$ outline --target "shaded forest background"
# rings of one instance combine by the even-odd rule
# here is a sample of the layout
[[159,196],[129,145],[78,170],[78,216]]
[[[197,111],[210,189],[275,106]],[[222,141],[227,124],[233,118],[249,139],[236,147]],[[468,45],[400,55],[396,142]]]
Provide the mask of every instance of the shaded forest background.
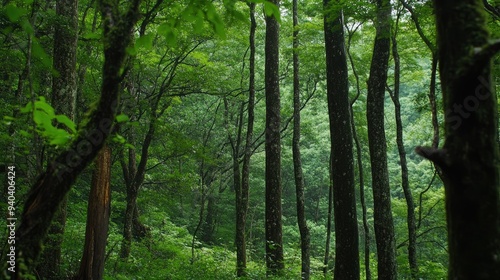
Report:
[[[44,240],[36,262],[27,258],[28,274],[37,279],[92,279],[126,279],[233,279],[239,276],[254,280],[272,276],[281,279],[320,279],[333,277],[346,262],[358,276],[335,275],[339,279],[382,279],[381,267],[394,268],[389,279],[445,279],[449,272],[448,235],[441,168],[415,153],[416,146],[441,147],[445,140],[446,126],[439,68],[435,8],[432,1],[183,1],[154,0],[132,1],[13,1],[3,1],[0,18],[0,114],[3,118],[0,139],[2,170],[14,164],[16,172],[16,217],[20,219],[30,195],[30,186],[41,185],[40,178],[64,152],[76,151],[86,156],[63,156],[71,170],[56,169],[67,182],[75,180],[61,195],[50,226],[35,234]],[[370,150],[370,126],[385,135],[388,197],[373,191],[380,161]],[[492,38],[499,36],[500,4],[493,1],[477,1]],[[376,238],[375,205],[381,205],[378,195],[386,198],[390,217],[382,223],[393,226],[393,232]],[[276,232],[283,244],[270,244],[267,233],[279,227],[269,221],[269,190],[274,184],[281,197],[274,197],[274,206],[279,205],[280,215],[275,215],[281,232]],[[376,52],[381,39],[386,40],[387,79],[375,78]],[[332,67],[345,64],[345,71],[335,68],[333,77],[327,72],[329,55],[325,50],[325,25],[335,37],[332,56],[338,55]],[[88,127],[108,117],[114,124],[105,143],[97,139]],[[344,100],[335,104],[329,93],[330,83],[337,84],[345,77]],[[376,247],[383,238],[393,244],[388,260],[380,260],[381,250]],[[346,185],[346,197],[352,198],[351,208],[338,196],[335,204],[333,195]],[[9,233],[1,218],[2,258],[7,254],[8,246],[2,242]],[[2,211],[8,207],[8,185],[4,187],[0,204]],[[493,89],[498,71],[498,58],[492,58]],[[354,231],[341,232],[335,227],[348,221]],[[267,122],[271,108],[279,117],[274,126]],[[102,243],[93,245],[101,250],[87,256],[95,239]],[[345,132],[330,130],[335,121]],[[84,139],[95,146],[77,146]],[[338,107],[345,111],[343,116],[335,116]],[[81,166],[79,177],[70,174]],[[382,114],[372,111],[378,103]],[[432,154],[420,151],[424,156],[433,160]],[[352,181],[342,179],[352,172]],[[108,113],[96,116],[104,107]],[[111,87],[117,94],[106,95]],[[134,16],[134,3],[140,5]],[[382,121],[382,127],[369,122]],[[491,223],[499,227],[499,218]],[[278,180],[270,182],[273,173]]]

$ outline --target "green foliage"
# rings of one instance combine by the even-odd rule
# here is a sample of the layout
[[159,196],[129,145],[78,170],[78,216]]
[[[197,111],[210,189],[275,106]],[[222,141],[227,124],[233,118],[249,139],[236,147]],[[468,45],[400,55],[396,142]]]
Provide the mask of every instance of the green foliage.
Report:
[[[50,145],[61,146],[68,144],[75,135],[77,131],[74,122],[64,115],[56,115],[52,106],[46,102],[45,97],[40,97],[36,101],[30,102],[23,108],[21,108],[20,112],[26,114],[31,114],[35,125],[34,130],[44,138]],[[59,127],[64,124],[65,129]]]

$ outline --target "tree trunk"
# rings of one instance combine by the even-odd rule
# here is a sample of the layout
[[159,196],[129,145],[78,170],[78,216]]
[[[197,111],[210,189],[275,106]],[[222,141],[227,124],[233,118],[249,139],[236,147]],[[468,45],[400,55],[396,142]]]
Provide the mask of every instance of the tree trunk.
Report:
[[211,193],[207,195],[207,208],[205,217],[201,230],[202,234],[201,232],[200,240],[208,244],[213,244],[214,240],[214,233],[216,222],[216,203],[217,199],[214,193]]
[[[55,26],[53,58],[53,65],[58,74],[53,76],[52,83],[52,102],[56,114],[62,114],[74,121],[76,104],[77,82],[76,62],[78,34],[78,0],[71,0],[69,1],[56,1],[56,14],[61,20]],[[37,274],[42,278],[54,278],[59,272],[61,261],[61,249],[66,222],[67,210],[67,196],[64,197],[53,218],[45,241],[45,245],[37,265]]]
[[[89,116],[89,120],[76,139],[51,162],[44,173],[40,175],[30,191],[26,200],[20,224],[16,232],[17,255],[16,270],[13,279],[25,279],[34,266],[41,249],[41,242],[45,236],[54,214],[73,183],[82,170],[86,168],[95,157],[104,144],[111,131],[116,111],[116,106],[120,92],[119,85],[121,79],[123,63],[126,56],[126,48],[130,42],[131,31],[137,20],[140,0],[133,0],[125,14],[117,14],[115,9],[107,3],[98,2],[104,27],[104,53],[103,80],[101,90],[101,97],[95,111]],[[113,26],[112,23],[120,23]]]
[[327,92],[330,126],[331,148],[331,169],[334,194],[333,198],[335,226],[335,260],[334,279],[359,279],[360,274],[359,265],[359,243],[354,182],[354,173],[353,150],[350,111],[348,78],[347,59],[345,48],[343,16],[341,6],[338,2],[324,0],[325,15],[324,19],[327,74]]
[[435,163],[441,169],[444,184],[448,233],[449,266],[448,279],[500,279],[500,197],[499,166],[497,101],[491,77],[491,58],[500,48],[498,41],[490,42],[481,0],[467,0],[455,1],[434,1],[437,27],[439,66],[445,113],[445,142],[442,149],[417,147],[417,152]]
[[402,186],[407,206],[407,217],[408,239],[408,258],[411,276],[411,279],[418,279],[417,247],[416,221],[415,214],[415,207],[412,193],[410,188],[406,155],[404,144],[403,131],[403,125],[401,117],[401,106],[399,98],[400,94],[400,60],[397,43],[397,35],[398,21],[396,21],[396,29],[392,38],[392,52],[395,65],[394,70],[394,89],[391,95],[395,108],[396,132],[396,138],[401,168],[401,172]]
[[[333,178],[332,169],[332,155],[330,151],[329,164],[329,177],[330,177],[328,189],[328,203],[327,218],[326,233],[325,250],[323,266],[323,273],[326,277],[329,267],[331,240],[332,225],[333,211],[333,185],[332,176]],[[318,223],[319,209],[319,204],[320,198],[318,198],[316,205],[316,215],[315,222]]]
[[128,258],[130,254],[133,235],[133,223],[134,213],[136,206],[138,193],[135,187],[127,188],[126,205],[125,217],[124,224],[123,238],[120,256],[123,258]]
[[367,111],[367,116],[368,134],[372,176],[372,183],[374,206],[374,226],[377,249],[378,265],[378,278],[386,280],[397,279],[396,261],[395,252],[395,240],[393,220],[391,208],[391,198],[388,174],[384,120],[385,87],[387,79],[388,62],[390,53],[391,11],[390,0],[377,0],[377,13],[375,22],[376,34],[368,84]]
[[87,217],[87,222],[85,238],[85,243],[83,255],[80,265],[80,269],[76,279],[87,280],[85,279],[99,280],[103,278],[105,259],[105,252],[109,223],[111,199],[111,190],[110,186],[111,172],[111,151],[109,147],[105,146],[99,153],[96,162],[96,166],[92,178],[92,185],[89,197]]
[[301,238],[301,278],[308,280],[310,277],[310,236],[305,214],[304,182],[301,158],[300,149],[300,111],[301,107],[300,98],[299,60],[298,47],[299,49],[298,30],[298,5],[297,0],[293,0],[293,25],[294,29],[293,34],[293,109],[294,107],[293,115],[294,119],[293,126],[293,133],[292,146],[294,170],[294,174],[296,189],[296,205],[298,225]]
[[352,107],[351,108],[351,124],[354,142],[356,147],[357,163],[359,175],[359,186],[360,202],[362,210],[363,229],[364,237],[364,254],[365,276],[365,280],[371,280],[370,257],[370,241],[371,243],[370,228],[368,222],[366,201],[365,200],[365,193],[364,174],[362,160],[362,151],[360,142],[356,130]]
[[[281,150],[280,127],[281,120],[280,113],[279,59],[279,24],[277,20],[274,16],[266,16],[265,64],[265,83],[266,105],[266,120],[265,143],[266,165],[265,169],[266,185],[265,235],[266,241],[266,254],[267,274],[272,275],[279,274],[284,268],[284,261],[282,237],[282,215],[281,194],[282,190],[281,181]],[[279,0],[273,0],[272,3],[279,5]]]
[[255,50],[256,52],[255,41],[256,22],[255,17],[255,3],[249,3],[251,26],[250,24],[249,46],[250,50],[249,65],[249,95],[247,111],[248,111],[248,118],[246,140],[242,166],[241,189],[237,191],[236,198],[241,201],[236,203],[237,207],[236,211],[237,215],[236,220],[236,234],[237,256],[237,277],[246,276],[246,265],[247,261],[246,254],[246,218],[248,210],[249,185],[250,165],[250,160],[252,153],[253,130],[254,122],[255,87]]
[[364,236],[364,254],[365,276],[365,280],[371,280],[370,257],[370,241],[371,243],[370,228],[368,222],[367,211],[367,207],[365,198],[365,194],[364,173],[362,161],[362,150],[358,135],[356,130],[353,106],[361,94],[360,84],[360,80],[352,57],[350,53],[350,46],[352,38],[353,32],[349,32],[348,41],[347,53],[356,82],[356,89],[357,93],[355,98],[351,102],[350,110],[351,112],[351,126],[353,137],[354,142],[356,150],[356,159],[359,175],[359,198],[361,206],[362,212],[362,216]]

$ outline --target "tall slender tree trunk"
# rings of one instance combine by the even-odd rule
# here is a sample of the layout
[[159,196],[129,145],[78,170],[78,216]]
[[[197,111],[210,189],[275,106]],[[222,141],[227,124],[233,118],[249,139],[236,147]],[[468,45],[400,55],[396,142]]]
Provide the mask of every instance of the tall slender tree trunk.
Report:
[[[76,61],[78,33],[78,0],[56,1],[56,15],[60,17],[60,23],[55,25],[53,60],[54,69],[59,73],[53,77],[52,90],[52,101],[56,114],[63,114],[74,120],[76,104],[77,82]],[[53,278],[58,274],[61,261],[61,249],[66,222],[67,210],[67,197],[65,196],[58,209],[51,223],[45,243],[45,247],[41,255],[40,261],[37,268],[37,272],[41,278]]]
[[[266,181],[266,194],[265,227],[267,275],[279,274],[284,268],[284,261],[282,235],[282,214],[281,195],[282,191],[281,180],[281,147],[280,126],[281,122],[280,111],[279,61],[279,24],[277,20],[274,16],[266,16],[265,63],[265,83],[266,105],[266,119],[265,142],[266,165],[265,169]],[[273,0],[272,3],[279,5],[279,0]]]
[[411,276],[412,279],[418,279],[417,247],[416,221],[415,214],[415,207],[412,192],[410,188],[406,155],[406,151],[404,146],[403,129],[403,125],[401,117],[401,106],[399,98],[400,94],[400,59],[397,42],[398,18],[392,38],[392,53],[394,61],[394,89],[391,93],[391,97],[395,107],[396,133],[396,138],[401,168],[401,172],[402,186],[407,206],[408,249],[408,258]]
[[350,111],[348,78],[347,59],[345,47],[343,18],[341,5],[338,1],[324,0],[325,16],[325,39],[327,74],[327,90],[331,144],[331,174],[332,172],[335,227],[335,260],[334,279],[359,279],[360,274],[359,265],[359,246],[354,179],[354,173],[353,150]]
[[370,244],[371,240],[370,231],[367,214],[367,207],[365,197],[365,193],[364,174],[362,158],[362,150],[360,141],[356,130],[353,106],[361,94],[360,84],[360,80],[355,65],[354,61],[351,55],[350,50],[351,41],[353,33],[349,33],[348,40],[347,53],[356,82],[356,96],[351,102],[350,110],[351,112],[351,126],[353,137],[354,142],[356,150],[356,160],[359,176],[359,198],[361,206],[362,211],[362,215],[364,238],[364,254],[365,276],[365,280],[371,280],[370,257]]
[[361,144],[358,136],[356,130],[352,107],[351,108],[351,124],[353,136],[354,141],[356,149],[356,159],[358,168],[359,176],[359,188],[360,202],[362,210],[363,229],[364,237],[364,254],[365,276],[365,280],[371,280],[370,255],[370,242],[371,244],[370,228],[368,223],[367,212],[367,207],[365,197],[365,193],[364,174],[362,160],[362,153]]
[[298,5],[297,0],[293,0],[293,75],[293,106],[294,110],[293,115],[294,119],[293,124],[293,133],[292,146],[294,170],[294,174],[296,189],[296,206],[298,223],[301,239],[301,278],[307,280],[310,278],[310,236],[305,215],[304,179],[301,160],[300,145],[300,111],[301,107],[300,98],[299,60],[299,52],[298,54],[299,43],[298,34],[299,36],[298,25]]
[[237,256],[236,269],[238,278],[246,275],[247,258],[246,253],[246,224],[248,208],[249,186],[250,164],[250,160],[252,153],[253,130],[254,124],[255,85],[255,54],[256,50],[255,41],[256,22],[255,17],[255,3],[249,3],[250,15],[250,24],[249,47],[250,51],[249,64],[249,96],[247,108],[248,119],[244,153],[242,166],[241,187],[237,192],[237,199],[240,201],[236,203],[237,207],[236,212],[237,216],[236,221],[236,236]]
[[386,143],[384,120],[385,87],[387,79],[388,62],[390,54],[391,20],[391,5],[389,0],[377,0],[377,13],[375,21],[376,34],[368,84],[367,111],[367,116],[368,134],[372,176],[372,183],[374,206],[374,226],[377,249],[378,265],[378,278],[386,280],[397,279],[397,275],[395,251],[395,237],[393,220],[391,208],[391,198],[387,164]]
[[444,0],[434,1],[438,39],[439,68],[445,113],[445,141],[443,149],[417,147],[416,152],[434,162],[441,169],[445,190],[445,196],[448,236],[449,266],[448,279],[500,279],[500,175],[499,166],[500,158],[498,144],[498,104],[491,76],[491,59],[500,49],[499,41],[490,41],[481,0],[463,0],[459,1]]
[[109,223],[111,199],[111,190],[110,186],[111,172],[111,149],[106,145],[99,153],[96,162],[96,167],[93,173],[92,180],[92,184],[88,203],[87,220],[84,250],[77,279],[85,280],[88,279],[99,280],[103,278],[105,259],[105,252]]

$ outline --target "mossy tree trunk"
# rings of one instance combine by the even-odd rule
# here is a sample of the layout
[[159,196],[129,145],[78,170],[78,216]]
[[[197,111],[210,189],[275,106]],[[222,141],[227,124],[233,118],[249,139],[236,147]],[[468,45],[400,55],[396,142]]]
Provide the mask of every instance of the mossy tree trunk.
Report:
[[448,235],[449,266],[448,275],[449,279],[500,279],[500,193],[497,101],[491,77],[491,58],[500,48],[500,43],[490,41],[485,19],[482,0],[464,0],[458,1],[442,0],[434,1],[438,36],[439,67],[445,114],[445,143],[441,149],[417,147],[417,152],[435,163],[441,170],[445,188],[445,195]]

